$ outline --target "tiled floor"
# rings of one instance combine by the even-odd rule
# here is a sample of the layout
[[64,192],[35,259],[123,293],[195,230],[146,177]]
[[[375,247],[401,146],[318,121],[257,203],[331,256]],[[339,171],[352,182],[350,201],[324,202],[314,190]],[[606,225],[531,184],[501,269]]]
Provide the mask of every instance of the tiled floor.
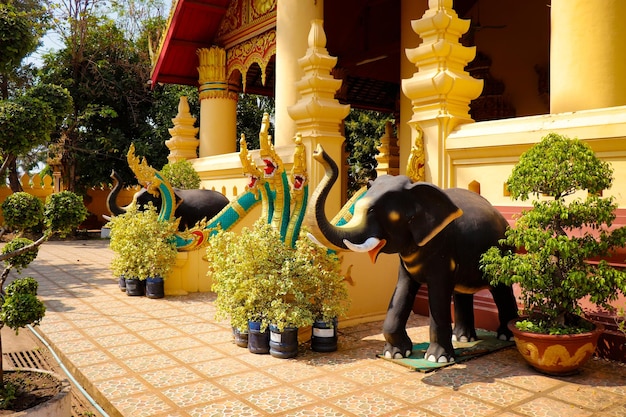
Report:
[[[382,348],[381,322],[340,329],[340,348],[335,353],[314,353],[302,344],[298,357],[288,360],[253,354],[233,344],[228,323],[214,321],[213,294],[205,293],[154,300],[127,296],[120,291],[107,266],[112,256],[106,240],[49,242],[41,247],[38,260],[24,272],[40,280],[40,294],[49,309],[38,330],[50,343],[76,377],[110,416],[154,417],[211,416],[405,416],[425,417],[508,416],[626,417],[626,365],[593,359],[578,376],[562,378],[544,376],[528,368],[514,348],[504,350],[428,374],[415,372],[376,357]],[[412,340],[427,338],[426,318],[413,315],[409,324]]]

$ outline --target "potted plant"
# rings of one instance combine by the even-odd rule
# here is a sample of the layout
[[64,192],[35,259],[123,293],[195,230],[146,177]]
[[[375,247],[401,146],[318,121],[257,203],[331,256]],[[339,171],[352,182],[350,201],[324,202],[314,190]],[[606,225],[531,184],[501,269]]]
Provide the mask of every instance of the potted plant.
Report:
[[303,275],[308,278],[309,307],[315,320],[312,325],[311,344],[311,349],[320,352],[331,352],[337,350],[337,336],[338,318],[346,314],[350,305],[345,279],[341,272],[341,263],[336,253],[314,243],[310,239],[304,237],[308,232],[304,228],[301,236],[296,243],[298,257]]
[[174,264],[177,254],[175,236],[178,226],[178,219],[169,221],[160,220],[156,208],[151,204],[146,205],[143,210],[139,210],[137,206],[132,204],[126,213],[112,217],[108,224],[110,231],[110,246],[114,253],[114,257],[111,263],[111,270],[115,276],[125,281],[127,294],[131,296],[140,296],[144,294],[150,298],[164,298],[163,280],[168,276]]
[[[332,293],[327,289],[334,284],[325,284],[328,280],[343,286],[343,279],[339,273],[336,257],[327,253],[325,249],[317,247],[302,234],[293,248],[281,241],[279,233],[264,220],[258,220],[252,228],[245,228],[239,233],[220,231],[209,239],[207,250],[207,259],[209,263],[209,273],[213,280],[212,290],[216,292],[217,318],[229,318],[234,330],[248,331],[249,343],[248,347],[254,353],[270,353],[277,357],[285,358],[296,356],[298,347],[297,333],[299,328],[312,325],[316,318],[329,318],[345,313],[346,291],[336,291]],[[257,336],[267,340],[267,346],[256,346]],[[321,301],[324,295],[335,297]],[[340,301],[340,305],[334,306],[329,304]],[[265,333],[269,327],[270,334]]]
[[[13,193],[1,204],[5,223],[0,233],[0,237],[9,231],[15,232],[15,236],[2,248],[0,259],[6,265],[0,277],[0,296],[2,302],[0,312],[0,328],[7,326],[16,331],[28,325],[36,325],[44,318],[45,306],[37,297],[38,282],[32,277],[17,278],[5,286],[10,271],[14,269],[19,273],[37,257],[38,247],[55,234],[63,237],[73,231],[87,216],[87,211],[80,197],[68,190],[47,196],[45,205],[36,197],[24,192]],[[55,374],[46,371],[28,370],[5,372],[0,360],[0,409],[19,411],[35,408],[40,415],[56,415],[69,417],[71,413],[70,383]],[[23,236],[24,230],[43,229],[41,236],[35,241]],[[27,386],[37,387],[37,381],[42,381],[45,386],[54,386],[58,391],[51,393],[41,387],[29,392]],[[50,384],[50,380],[55,380],[56,384]],[[0,337],[0,353],[2,341]]]
[[[517,345],[524,358],[535,368],[544,372],[559,374],[574,372],[594,353],[601,327],[583,319],[581,300],[586,299],[604,308],[626,291],[626,273],[610,266],[602,257],[609,255],[611,250],[626,243],[626,228],[611,228],[617,206],[611,198],[605,198],[600,194],[612,184],[612,170],[609,164],[599,159],[585,142],[551,133],[521,156],[507,182],[511,197],[525,201],[533,194],[532,208],[523,212],[516,220],[516,227],[508,229],[502,243],[508,250],[490,249],[482,256],[481,267],[492,283],[519,284],[526,317],[508,326],[514,333]],[[538,340],[526,339],[535,335],[539,336]],[[574,343],[584,340],[580,348]]]

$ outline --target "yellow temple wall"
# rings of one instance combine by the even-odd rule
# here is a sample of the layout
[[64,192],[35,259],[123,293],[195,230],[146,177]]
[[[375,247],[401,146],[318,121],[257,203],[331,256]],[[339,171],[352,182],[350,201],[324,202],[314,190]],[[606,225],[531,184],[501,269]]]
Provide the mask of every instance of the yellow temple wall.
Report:
[[553,132],[587,141],[599,157],[611,163],[614,170],[614,180],[612,188],[604,194],[614,196],[620,208],[626,207],[626,105],[609,108],[499,120],[461,125],[447,139],[446,148],[449,155],[450,187],[468,188],[469,184],[474,181],[480,183],[480,193],[496,206],[510,206],[521,205],[504,193],[504,185],[513,168],[522,153],[548,133]]

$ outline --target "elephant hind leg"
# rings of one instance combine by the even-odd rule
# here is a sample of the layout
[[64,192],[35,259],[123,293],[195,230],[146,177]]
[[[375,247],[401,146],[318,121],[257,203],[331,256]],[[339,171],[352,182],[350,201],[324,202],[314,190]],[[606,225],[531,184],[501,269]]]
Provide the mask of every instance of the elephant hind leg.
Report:
[[454,299],[454,322],[455,322],[452,336],[453,340],[461,342],[475,341],[477,338],[474,321],[473,300],[473,294],[465,294],[455,293],[453,297]]
[[512,287],[500,284],[490,289],[495,303],[498,309],[499,322],[500,322],[497,332],[499,338],[503,340],[513,340],[513,333],[507,328],[507,324],[509,321],[518,317],[518,309],[517,304]]

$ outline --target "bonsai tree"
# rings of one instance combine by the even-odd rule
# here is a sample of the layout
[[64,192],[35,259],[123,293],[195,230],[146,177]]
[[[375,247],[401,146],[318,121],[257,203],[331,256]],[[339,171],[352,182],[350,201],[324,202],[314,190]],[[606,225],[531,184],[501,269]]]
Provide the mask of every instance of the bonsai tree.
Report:
[[319,318],[329,319],[345,313],[347,309],[347,294],[336,255],[327,252],[325,248],[316,246],[302,233],[293,248],[281,241],[279,232],[261,218],[255,223],[253,228],[244,228],[240,234],[228,231],[219,231],[208,240],[207,259],[209,263],[209,273],[213,280],[212,289],[216,294],[217,318],[229,318],[232,326],[242,332],[247,329],[248,321],[259,321],[263,332],[271,323],[281,331],[286,327],[307,327]]
[[161,220],[154,205],[150,203],[142,211],[134,204],[131,205],[126,213],[112,217],[108,224],[110,228],[110,247],[115,253],[111,265],[111,270],[116,277],[136,278],[142,280],[152,277],[167,278],[175,262],[177,251],[174,235],[177,233],[179,219],[169,221]]
[[502,242],[509,250],[501,251],[495,247],[488,250],[481,259],[482,269],[492,283],[519,284],[523,303],[528,319],[516,324],[521,330],[553,334],[569,334],[590,330],[593,324],[579,320],[583,313],[580,301],[585,298],[601,307],[608,308],[610,303],[626,292],[626,273],[610,266],[602,257],[609,255],[611,250],[626,243],[626,228],[612,228],[617,206],[612,198],[603,198],[601,193],[612,185],[612,169],[609,164],[599,159],[585,142],[555,134],[549,134],[521,156],[507,182],[511,197],[525,201],[534,196],[532,208],[523,212],[516,220],[516,228],[509,228]]
[[[16,331],[25,326],[38,324],[45,315],[45,306],[37,297],[38,282],[32,277],[17,278],[5,287],[9,273],[13,268],[19,273],[37,257],[38,247],[56,233],[63,237],[75,230],[77,226],[85,220],[87,212],[81,197],[68,190],[48,196],[44,205],[37,197],[24,192],[20,192],[9,195],[1,205],[5,223],[0,233],[0,237],[9,231],[15,232],[16,236],[1,249],[0,261],[4,262],[5,267],[0,277],[0,298],[2,302],[0,312],[0,328],[7,326]],[[0,404],[0,408],[7,408],[12,400],[19,394],[16,387],[4,382],[4,372],[0,360],[0,396],[3,400]],[[41,236],[35,241],[23,236],[24,231],[38,227],[43,229]],[[0,357],[2,350],[2,341],[0,336]]]

